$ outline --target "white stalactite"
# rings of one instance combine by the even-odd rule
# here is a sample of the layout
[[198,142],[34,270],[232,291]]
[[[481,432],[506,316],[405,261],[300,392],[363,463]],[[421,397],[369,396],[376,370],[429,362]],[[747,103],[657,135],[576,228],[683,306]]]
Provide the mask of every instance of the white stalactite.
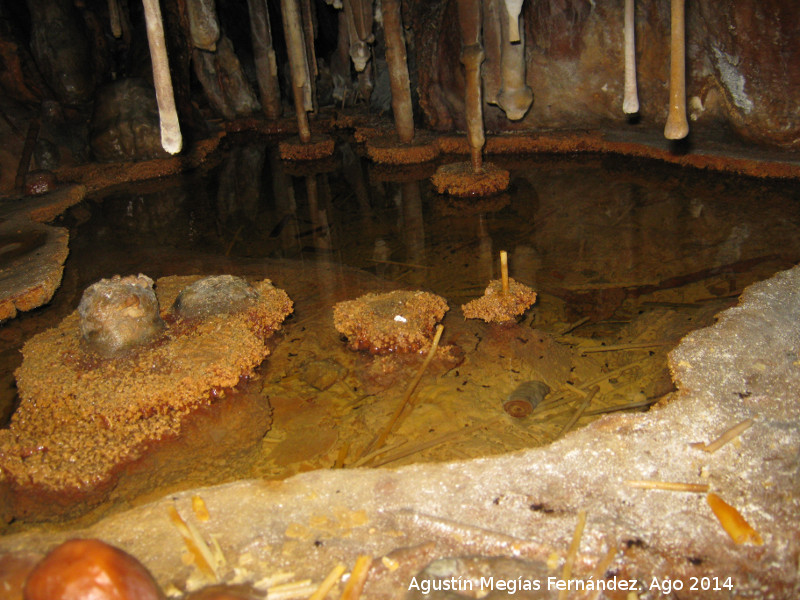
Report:
[[664,135],[667,139],[676,140],[685,138],[689,132],[686,108],[685,70],[685,0],[672,0],[671,7],[671,50],[670,73],[670,101]]
[[523,2],[523,0],[505,0],[506,9],[508,14],[509,40],[512,43],[520,43],[519,18]]
[[635,114],[639,112],[639,104],[637,88],[635,46],[635,25],[634,16],[635,0],[625,0],[624,29],[624,87],[623,110],[625,114]]
[[158,0],[143,0],[149,46],[150,50],[156,96],[159,111],[162,147],[170,154],[179,153],[182,147],[182,137],[175,104],[165,42],[161,13]]

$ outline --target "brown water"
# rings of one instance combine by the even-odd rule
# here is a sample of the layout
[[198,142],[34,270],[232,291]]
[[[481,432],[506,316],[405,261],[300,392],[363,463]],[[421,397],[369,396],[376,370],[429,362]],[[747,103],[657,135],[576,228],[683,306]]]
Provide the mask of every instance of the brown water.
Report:
[[[333,328],[330,309],[335,302],[377,289],[422,288],[444,296],[451,308],[445,320],[445,341],[465,352],[462,365],[433,364],[415,392],[413,410],[371,464],[397,464],[490,455],[546,443],[611,409],[642,410],[672,390],[665,355],[687,331],[712,323],[714,314],[735,303],[742,288],[800,261],[800,189],[795,182],[773,182],[688,170],[623,157],[577,156],[493,159],[512,172],[512,185],[507,195],[484,201],[456,201],[435,195],[427,179],[434,166],[390,174],[359,158],[351,145],[341,144],[328,173],[286,168],[264,142],[251,142],[230,149],[207,171],[105,191],[69,211],[60,219],[70,230],[70,252],[63,283],[51,305],[17,318],[0,329],[1,406],[7,416],[16,396],[12,377],[23,341],[74,311],[84,288],[101,277],[142,272],[155,279],[167,275],[229,272],[270,278],[294,299],[297,308],[277,340],[276,348],[247,390],[272,406],[272,427],[259,443],[243,432],[241,414],[229,423],[214,411],[210,439],[241,435],[244,446],[229,463],[216,451],[192,469],[193,444],[173,477],[130,481],[113,494],[116,502],[149,497],[167,490],[251,476],[282,477],[308,469],[357,464],[365,446],[393,413],[422,358],[388,362],[349,352]],[[462,319],[459,305],[480,295],[490,279],[499,277],[498,254],[508,250],[511,276],[539,291],[539,301],[516,326],[502,328]],[[532,380],[545,381],[553,391],[530,415],[519,420],[503,411],[503,402],[517,386]]]

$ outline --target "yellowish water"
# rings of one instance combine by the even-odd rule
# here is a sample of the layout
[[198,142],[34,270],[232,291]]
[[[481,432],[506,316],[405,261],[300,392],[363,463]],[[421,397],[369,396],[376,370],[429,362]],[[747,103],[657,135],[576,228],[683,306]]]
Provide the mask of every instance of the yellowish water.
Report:
[[[800,257],[800,197],[792,184],[697,172],[617,156],[543,157],[497,161],[512,172],[512,185],[507,195],[483,201],[457,201],[436,195],[426,178],[434,167],[422,167],[395,180],[359,157],[355,146],[339,145],[337,170],[320,173],[287,169],[264,142],[233,148],[215,171],[103,192],[61,217],[71,236],[63,284],[51,304],[0,328],[0,405],[8,416],[16,396],[12,377],[23,341],[74,311],[84,288],[101,277],[142,272],[154,278],[175,274],[229,272],[270,277],[294,299],[297,309],[276,340],[275,350],[245,391],[272,406],[272,426],[262,440],[237,449],[229,461],[211,451],[209,460],[198,460],[196,448],[169,451],[186,454],[174,477],[130,477],[112,494],[115,504],[144,500],[169,490],[251,476],[279,478],[310,469],[447,460],[503,453],[549,442],[610,410],[643,410],[672,390],[666,354],[686,332],[712,323],[714,314],[733,304],[743,288],[797,262]],[[375,358],[348,351],[331,323],[332,304],[368,291],[393,287],[430,290],[449,301],[443,343],[456,345],[464,355],[460,365],[434,361],[412,396],[412,407],[379,453],[364,450],[400,404],[423,357]],[[499,277],[499,251],[508,251],[511,276],[538,291],[538,303],[514,326],[499,327],[462,319],[460,305],[482,294],[489,280]],[[503,401],[525,381],[545,381],[552,391],[530,415],[518,419],[503,411]],[[207,437],[236,435],[218,415],[205,423],[220,423]]]

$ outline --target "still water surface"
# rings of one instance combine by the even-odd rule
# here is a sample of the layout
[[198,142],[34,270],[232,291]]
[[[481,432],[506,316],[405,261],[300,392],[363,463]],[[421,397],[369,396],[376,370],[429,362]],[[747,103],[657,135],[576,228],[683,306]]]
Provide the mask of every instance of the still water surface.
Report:
[[[795,182],[768,181],[689,170],[631,158],[587,155],[493,159],[511,171],[511,189],[497,198],[464,201],[438,196],[428,183],[433,164],[399,172],[380,169],[359,157],[356,145],[340,143],[335,159],[323,167],[282,164],[270,144],[251,140],[229,148],[204,170],[178,177],[105,190],[70,210],[59,220],[70,229],[70,251],[62,285],[52,303],[0,328],[1,405],[7,418],[15,398],[13,376],[24,341],[74,310],[85,287],[103,277],[141,272],[155,279],[168,275],[230,272],[270,277],[295,300],[296,312],[287,322],[272,355],[260,371],[256,392],[272,407],[272,427],[249,459],[227,467],[204,464],[196,478],[182,476],[181,487],[248,476],[283,477],[299,471],[349,464],[394,409],[417,364],[401,365],[383,379],[370,359],[348,351],[331,326],[331,304],[354,294],[389,287],[429,290],[446,298],[451,308],[444,325],[466,356],[460,367],[435,370],[421,383],[415,410],[390,441],[389,464],[483,456],[548,443],[564,432],[593,382],[599,387],[577,427],[607,411],[634,404],[640,411],[672,390],[666,354],[687,331],[712,323],[714,314],[733,304],[744,287],[800,261],[800,192]],[[480,295],[490,279],[499,278],[499,251],[508,251],[511,276],[537,290],[540,300],[513,329],[501,331],[481,323],[463,324],[459,306]],[[531,380],[545,380],[552,394],[532,415],[518,420],[502,412],[502,402],[518,385]]]

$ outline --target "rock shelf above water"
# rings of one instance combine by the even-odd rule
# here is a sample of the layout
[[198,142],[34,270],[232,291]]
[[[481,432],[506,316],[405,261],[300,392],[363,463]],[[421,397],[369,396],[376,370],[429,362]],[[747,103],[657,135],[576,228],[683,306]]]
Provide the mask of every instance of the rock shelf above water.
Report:
[[[268,279],[253,285],[258,298],[238,311],[212,314],[197,318],[183,318],[162,307],[162,317],[167,324],[162,335],[122,356],[107,358],[92,351],[81,334],[77,310],[63,320],[61,324],[30,339],[23,348],[23,363],[16,373],[20,404],[8,428],[0,432],[0,487],[8,499],[0,509],[6,518],[26,513],[32,505],[47,505],[49,497],[53,499],[53,512],[70,511],[70,502],[106,492],[120,467],[137,459],[154,443],[179,435],[184,418],[200,407],[206,406],[251,375],[269,353],[267,340],[292,310],[292,302],[284,291],[274,287]],[[180,292],[199,277],[167,277],[155,284],[160,306],[169,307]]]

